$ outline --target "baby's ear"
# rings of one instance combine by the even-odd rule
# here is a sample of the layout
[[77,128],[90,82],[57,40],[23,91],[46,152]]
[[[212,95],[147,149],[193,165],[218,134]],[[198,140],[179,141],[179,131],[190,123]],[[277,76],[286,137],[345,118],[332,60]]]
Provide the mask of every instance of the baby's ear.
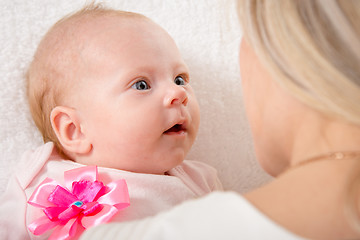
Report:
[[74,154],[86,154],[90,152],[92,147],[90,142],[88,140],[81,127],[81,122],[75,109],[67,107],[61,106],[57,106],[51,111],[50,118],[51,124],[54,131],[60,143],[67,152]]

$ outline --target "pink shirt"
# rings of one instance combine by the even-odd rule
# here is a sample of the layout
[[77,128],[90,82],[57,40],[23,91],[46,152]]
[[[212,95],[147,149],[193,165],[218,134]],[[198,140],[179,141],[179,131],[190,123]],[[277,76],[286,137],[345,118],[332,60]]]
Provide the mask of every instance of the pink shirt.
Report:
[[[159,175],[135,173],[114,169],[98,167],[99,180],[106,184],[117,179],[125,179],[128,186],[130,198],[130,206],[115,215],[112,221],[126,221],[138,219],[154,215],[186,200],[196,198],[215,190],[222,190],[221,184],[217,177],[215,169],[201,162],[191,161],[185,160],[182,164],[170,170],[167,175]],[[69,160],[63,160],[54,149],[53,143],[47,143],[33,151],[28,151],[23,155],[16,172],[10,180],[6,191],[0,200],[0,239],[46,239],[48,235],[35,236],[28,232],[27,225],[44,214],[40,209],[27,204],[29,198],[37,186],[48,176],[62,184],[64,171],[84,166]]]

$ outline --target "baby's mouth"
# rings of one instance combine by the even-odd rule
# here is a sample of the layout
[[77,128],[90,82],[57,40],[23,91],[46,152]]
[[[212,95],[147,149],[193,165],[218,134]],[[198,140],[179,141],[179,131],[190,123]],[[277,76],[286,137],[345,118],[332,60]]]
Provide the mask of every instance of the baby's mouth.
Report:
[[186,126],[185,128],[184,124],[176,124],[164,132],[166,134],[177,133],[181,133],[186,131]]

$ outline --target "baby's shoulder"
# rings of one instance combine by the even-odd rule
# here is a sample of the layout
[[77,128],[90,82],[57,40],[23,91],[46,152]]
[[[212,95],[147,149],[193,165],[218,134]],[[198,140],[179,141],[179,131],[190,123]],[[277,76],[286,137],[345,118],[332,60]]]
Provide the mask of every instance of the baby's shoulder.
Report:
[[169,173],[180,178],[185,182],[196,184],[198,186],[206,192],[210,192],[216,190],[223,190],[222,185],[217,175],[217,170],[213,167],[205,163],[199,161],[189,160],[185,160],[183,163],[172,169]]
[[201,174],[210,175],[217,175],[217,172],[215,168],[203,162],[192,160],[184,160],[181,164],[176,167],[175,169],[180,170],[180,169],[184,172],[192,175],[193,174],[197,174],[197,175]]
[[24,189],[28,186],[34,177],[39,173],[50,157],[53,152],[54,146],[53,142],[49,142],[34,149],[26,151],[22,156],[20,160],[15,169],[15,175],[21,187]]

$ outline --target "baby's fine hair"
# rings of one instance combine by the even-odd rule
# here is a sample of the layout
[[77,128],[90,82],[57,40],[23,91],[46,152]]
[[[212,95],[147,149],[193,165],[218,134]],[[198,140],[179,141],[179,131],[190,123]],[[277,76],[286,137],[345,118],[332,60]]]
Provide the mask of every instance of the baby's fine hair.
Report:
[[41,132],[44,143],[52,141],[61,155],[66,157],[51,125],[50,116],[52,110],[57,106],[62,105],[64,100],[67,96],[67,94],[76,83],[80,64],[80,53],[84,43],[83,38],[81,41],[80,33],[86,22],[93,21],[108,16],[116,16],[128,18],[147,19],[146,17],[140,14],[118,10],[107,8],[100,4],[91,3],[80,10],[64,17],[54,24],[48,31],[41,41],[34,55],[26,75],[27,87],[27,94],[31,115],[37,127]]

